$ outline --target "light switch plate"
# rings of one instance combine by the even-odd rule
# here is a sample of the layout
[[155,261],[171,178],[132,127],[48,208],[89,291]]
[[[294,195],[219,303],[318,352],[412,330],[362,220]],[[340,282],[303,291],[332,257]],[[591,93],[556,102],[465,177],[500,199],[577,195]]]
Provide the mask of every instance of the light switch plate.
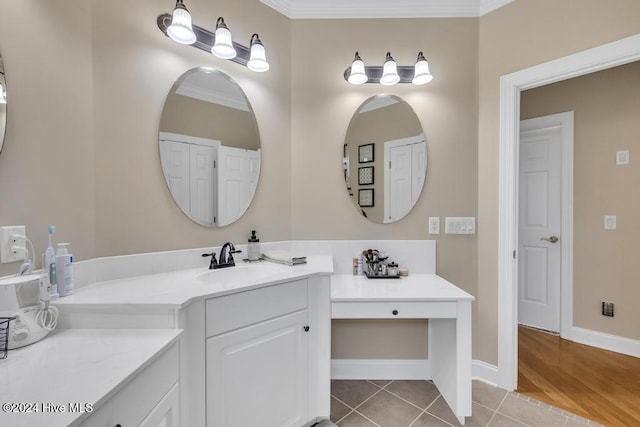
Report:
[[616,151],[616,165],[625,165],[629,164],[629,150],[618,150],[620,151]]
[[440,234],[440,218],[438,217],[429,217],[429,234]]
[[[13,238],[14,235],[22,236],[26,236],[26,226],[6,226],[4,227],[0,227],[0,263],[7,263],[27,260],[26,259],[26,243],[25,239]],[[16,247],[23,249],[15,249]]]
[[475,217],[445,217],[445,234],[475,234]]
[[617,227],[617,219],[615,215],[605,215],[604,218],[604,229],[607,230],[615,230]]

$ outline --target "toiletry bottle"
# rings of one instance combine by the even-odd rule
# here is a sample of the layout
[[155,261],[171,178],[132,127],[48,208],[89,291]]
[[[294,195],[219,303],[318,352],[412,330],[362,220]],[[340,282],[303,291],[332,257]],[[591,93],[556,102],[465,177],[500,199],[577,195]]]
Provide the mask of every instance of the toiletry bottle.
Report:
[[256,235],[256,231],[252,229],[252,234],[248,241],[247,251],[248,255],[248,261],[258,261],[261,255],[261,251],[260,242]]
[[56,274],[55,253],[52,241],[52,236],[55,231],[55,227],[50,225],[48,229],[49,233],[49,237],[48,246],[44,254],[43,261],[43,271],[47,276],[47,286],[50,290],[50,295],[51,299],[55,300],[59,296],[57,288]]
[[74,284],[73,281],[73,255],[68,253],[68,249],[69,243],[60,243],[59,242],[55,258],[57,283],[58,283],[58,292],[61,297],[69,295],[73,293]]

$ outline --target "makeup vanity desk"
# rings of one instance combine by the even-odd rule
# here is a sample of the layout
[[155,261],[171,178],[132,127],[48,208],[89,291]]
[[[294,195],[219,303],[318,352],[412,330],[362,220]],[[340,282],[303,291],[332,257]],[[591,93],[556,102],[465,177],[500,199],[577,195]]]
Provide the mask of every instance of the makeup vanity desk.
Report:
[[429,347],[428,359],[430,363],[432,380],[460,422],[464,425],[465,417],[470,416],[472,411],[471,354],[472,333],[471,324],[471,305],[474,297],[435,274],[415,274],[398,279],[368,279],[364,276],[342,275],[334,275],[331,279],[331,297],[332,319],[428,319]]

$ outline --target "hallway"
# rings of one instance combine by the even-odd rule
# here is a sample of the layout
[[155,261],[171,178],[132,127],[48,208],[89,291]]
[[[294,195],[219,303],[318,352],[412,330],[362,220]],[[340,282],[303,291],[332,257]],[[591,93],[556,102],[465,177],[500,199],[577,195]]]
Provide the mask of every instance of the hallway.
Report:
[[640,426],[640,359],[576,343],[562,339],[558,336],[525,327],[519,326],[519,345],[518,392],[546,403],[609,426]]

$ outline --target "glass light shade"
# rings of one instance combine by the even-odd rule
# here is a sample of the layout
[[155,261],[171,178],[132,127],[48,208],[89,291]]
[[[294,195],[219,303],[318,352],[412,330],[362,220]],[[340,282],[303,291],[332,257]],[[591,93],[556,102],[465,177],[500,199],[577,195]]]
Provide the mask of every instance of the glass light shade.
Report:
[[266,72],[270,67],[266,59],[266,52],[264,46],[260,40],[257,34],[254,34],[251,39],[250,52],[250,57],[247,63],[247,67],[251,70],[255,72]]
[[0,84],[0,104],[6,104],[7,102],[6,97],[6,93],[2,84]]
[[211,50],[214,55],[222,59],[232,59],[238,54],[233,46],[231,33],[221,17],[220,16],[217,23],[215,33],[215,41]]
[[177,4],[173,12],[171,25],[167,29],[167,33],[171,39],[179,43],[188,45],[192,44],[197,40],[194,31],[193,33],[191,15],[183,4],[181,0],[177,2]]
[[383,74],[379,81],[383,85],[395,85],[400,81],[400,77],[397,72],[397,65],[388,51],[386,60],[383,66]]
[[348,78],[348,82],[352,84],[362,84],[368,82],[368,76],[366,75],[364,62],[362,60],[359,56],[357,51],[354,60],[352,63],[351,68],[350,74]]
[[414,76],[412,83],[416,85],[421,85],[429,82],[434,78],[430,72],[428,63],[421,52],[420,52],[416,63],[414,69],[415,69]]

